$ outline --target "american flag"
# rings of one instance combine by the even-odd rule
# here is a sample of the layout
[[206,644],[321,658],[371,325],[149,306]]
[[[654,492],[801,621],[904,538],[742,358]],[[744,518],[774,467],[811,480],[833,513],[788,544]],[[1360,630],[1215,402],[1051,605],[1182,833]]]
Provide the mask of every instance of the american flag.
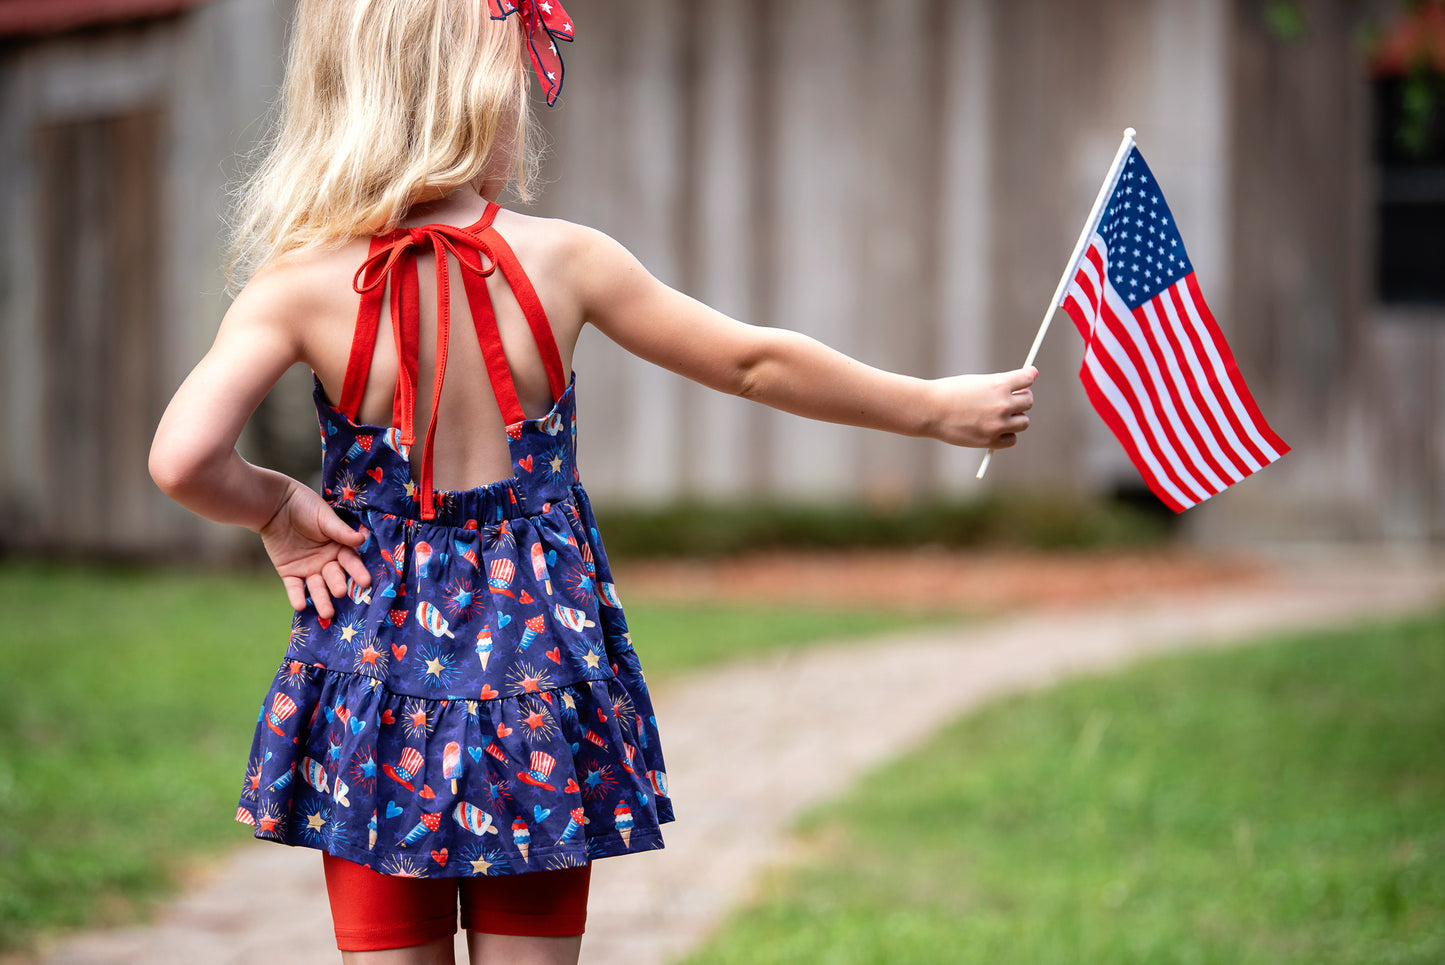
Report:
[[1094,407],[1115,434],[1153,492],[1174,511],[1180,513],[1277,460],[1290,449],[1268,426],[1240,375],[1231,352],[1202,295],[1170,209],[1138,148],[1132,146],[1062,303],[1086,342],[1080,377]]

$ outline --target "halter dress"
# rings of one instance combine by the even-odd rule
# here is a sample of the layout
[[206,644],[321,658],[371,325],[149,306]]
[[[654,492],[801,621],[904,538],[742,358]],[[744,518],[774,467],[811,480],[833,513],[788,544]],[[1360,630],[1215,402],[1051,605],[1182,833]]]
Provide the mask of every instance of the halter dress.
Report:
[[[490,203],[482,220],[466,229],[434,224],[375,237],[355,282],[361,301],[341,399],[334,406],[314,378],[323,453],[323,494],[340,517],[367,537],[359,552],[373,577],[370,588],[349,582],[332,619],[321,619],[311,601],[294,617],[289,646],[261,707],[236,818],[263,839],[316,848],[387,874],[420,877],[515,874],[579,865],[596,858],[664,847],[659,825],[673,820],[656,718],[575,458],[575,373],[564,383],[560,355],[539,299],[511,249],[491,224],[498,208]],[[504,421],[513,475],[467,491],[432,489],[432,444],[449,338],[448,252],[457,259],[487,372]],[[500,268],[525,316],[546,369],[555,405],[543,418],[524,417],[501,343],[485,277]],[[437,265],[437,345],[432,410],[417,476],[412,469],[420,323],[416,254],[429,248]],[[358,425],[356,419],[388,293],[399,367],[391,426]]]

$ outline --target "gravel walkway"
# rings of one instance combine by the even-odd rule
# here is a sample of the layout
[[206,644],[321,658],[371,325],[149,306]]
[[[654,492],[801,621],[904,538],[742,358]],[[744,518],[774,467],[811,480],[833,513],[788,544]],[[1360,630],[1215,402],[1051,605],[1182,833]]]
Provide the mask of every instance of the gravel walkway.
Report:
[[[666,849],[597,862],[582,960],[587,965],[663,965],[700,946],[730,910],[745,901],[763,869],[794,856],[786,828],[801,810],[846,788],[865,770],[922,742],[941,724],[999,695],[1041,688],[1066,676],[1106,670],[1151,653],[1239,643],[1279,630],[1294,630],[1419,609],[1445,600],[1445,561],[1352,557],[1299,560],[1260,585],[1215,587],[1167,598],[1064,609],[791,654],[673,680],[653,693],[670,767],[669,782],[679,821],[664,827]],[[81,934],[67,939],[37,960],[45,965],[133,965],[157,963],[337,963],[316,852],[257,842],[239,847],[231,858],[162,912],[153,925]],[[881,705],[878,695],[903,692],[909,700],[888,700],[886,727],[866,708]]]

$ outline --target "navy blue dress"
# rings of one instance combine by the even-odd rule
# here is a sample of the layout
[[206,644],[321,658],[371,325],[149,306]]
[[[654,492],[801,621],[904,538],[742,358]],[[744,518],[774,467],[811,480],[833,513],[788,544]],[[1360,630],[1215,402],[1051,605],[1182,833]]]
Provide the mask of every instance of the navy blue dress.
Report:
[[[664,847],[659,825],[673,819],[656,719],[575,458],[575,374],[564,384],[559,354],[540,302],[514,255],[492,226],[495,204],[469,229],[432,224],[376,237],[356,282],[363,296],[341,401],[333,406],[317,380],[314,393],[322,435],[324,496],[342,518],[368,537],[359,551],[373,578],[369,589],[351,582],[332,619],[322,620],[311,603],[295,616],[288,649],[261,708],[237,815],[259,838],[320,849],[387,874],[422,877],[513,874],[579,865],[591,859]],[[514,475],[474,490],[433,491],[429,432],[417,476],[411,466],[419,325],[416,253],[430,247],[438,261],[438,360],[431,422],[434,430],[448,335],[447,252],[459,261],[479,342],[504,421]],[[500,268],[525,314],[548,373],[555,404],[542,419],[524,418],[500,342],[484,276]],[[392,426],[357,425],[356,417],[378,330],[382,300],[389,291],[400,367]]]

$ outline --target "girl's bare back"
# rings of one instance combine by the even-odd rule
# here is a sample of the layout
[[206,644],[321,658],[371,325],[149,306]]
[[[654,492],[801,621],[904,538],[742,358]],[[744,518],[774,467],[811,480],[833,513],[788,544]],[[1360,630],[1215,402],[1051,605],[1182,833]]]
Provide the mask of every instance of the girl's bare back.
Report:
[[[451,328],[436,431],[433,471],[436,489],[471,489],[511,475],[502,417],[491,391],[464,291],[459,263],[449,257]],[[301,360],[313,369],[332,403],[340,398],[361,296],[352,289],[353,276],[367,256],[368,238],[356,238],[334,249],[288,258],[256,281],[292,290],[290,297],[303,297],[315,308],[295,321]],[[564,272],[553,270],[569,225],[503,210],[494,223],[515,252],[537,290],[558,346],[565,371],[570,371],[575,344],[583,321],[576,297],[567,292]],[[525,414],[531,419],[545,414],[553,403],[543,364],[519,305],[502,274],[494,271],[486,279],[503,345]],[[391,330],[389,300],[383,300],[380,330],[357,420],[365,425],[390,426],[398,362]],[[425,416],[430,410],[436,360],[437,300],[434,256],[428,250],[418,255],[421,333],[417,391],[418,439],[425,434]],[[487,202],[474,192],[456,192],[442,202],[416,206],[400,226],[406,228],[429,224],[472,225],[480,218]],[[411,455],[419,472],[420,448]]]

